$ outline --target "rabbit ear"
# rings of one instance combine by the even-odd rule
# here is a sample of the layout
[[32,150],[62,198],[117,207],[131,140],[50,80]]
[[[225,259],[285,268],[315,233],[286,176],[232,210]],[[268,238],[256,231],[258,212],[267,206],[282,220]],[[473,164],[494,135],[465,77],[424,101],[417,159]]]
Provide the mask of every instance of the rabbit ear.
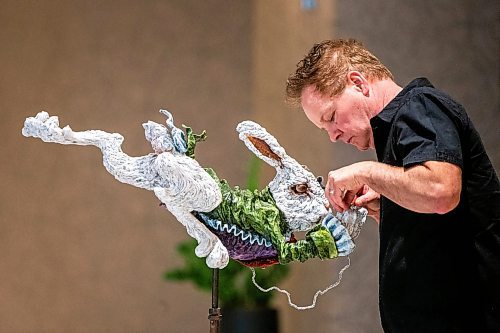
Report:
[[281,157],[274,153],[268,144],[263,140],[253,136],[248,136],[247,138],[260,153],[264,156],[272,159],[279,163],[281,163]]
[[276,139],[257,123],[250,121],[244,121],[237,125],[237,130],[239,133],[239,137],[252,152],[261,159],[275,168],[283,166],[283,159],[287,157],[285,150],[281,146]]

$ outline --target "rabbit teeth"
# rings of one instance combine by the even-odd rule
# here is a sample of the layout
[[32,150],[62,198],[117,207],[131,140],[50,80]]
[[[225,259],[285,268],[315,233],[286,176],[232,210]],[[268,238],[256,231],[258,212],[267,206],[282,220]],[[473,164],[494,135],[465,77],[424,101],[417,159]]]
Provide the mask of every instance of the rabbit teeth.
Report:
[[201,213],[197,213],[196,215],[198,219],[204,223],[221,240],[222,244],[226,247],[231,258],[242,261],[247,261],[271,259],[277,259],[277,252],[269,239],[257,233],[242,229],[234,225],[222,222],[218,220],[210,218],[208,215]]

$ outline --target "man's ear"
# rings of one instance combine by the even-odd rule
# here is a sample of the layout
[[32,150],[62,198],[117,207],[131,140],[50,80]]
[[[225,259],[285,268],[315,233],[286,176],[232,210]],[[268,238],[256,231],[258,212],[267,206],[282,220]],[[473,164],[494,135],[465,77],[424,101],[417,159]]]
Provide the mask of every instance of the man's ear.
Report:
[[369,96],[369,83],[367,79],[363,76],[363,74],[357,71],[351,71],[347,73],[348,83],[352,84],[356,90],[362,92],[364,96]]

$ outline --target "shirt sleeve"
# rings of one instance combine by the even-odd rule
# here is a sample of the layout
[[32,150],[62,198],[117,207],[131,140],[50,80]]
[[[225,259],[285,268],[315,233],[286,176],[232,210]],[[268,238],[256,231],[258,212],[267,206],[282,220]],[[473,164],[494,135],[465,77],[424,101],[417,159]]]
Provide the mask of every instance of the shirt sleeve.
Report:
[[461,146],[459,134],[456,125],[449,117],[446,109],[446,105],[436,97],[431,95],[427,95],[422,93],[414,96],[408,101],[409,107],[404,108],[399,115],[396,124],[396,131],[395,135],[397,151],[404,167],[422,163],[428,161],[440,161],[452,163],[462,168],[463,164]]

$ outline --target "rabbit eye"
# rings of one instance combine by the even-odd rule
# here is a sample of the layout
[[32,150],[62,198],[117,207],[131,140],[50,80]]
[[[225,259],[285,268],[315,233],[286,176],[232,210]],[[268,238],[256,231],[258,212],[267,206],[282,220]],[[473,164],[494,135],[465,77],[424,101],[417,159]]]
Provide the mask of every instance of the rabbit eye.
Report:
[[303,194],[307,193],[308,189],[308,188],[307,184],[299,184],[295,185],[292,185],[291,187],[292,191],[296,194]]

